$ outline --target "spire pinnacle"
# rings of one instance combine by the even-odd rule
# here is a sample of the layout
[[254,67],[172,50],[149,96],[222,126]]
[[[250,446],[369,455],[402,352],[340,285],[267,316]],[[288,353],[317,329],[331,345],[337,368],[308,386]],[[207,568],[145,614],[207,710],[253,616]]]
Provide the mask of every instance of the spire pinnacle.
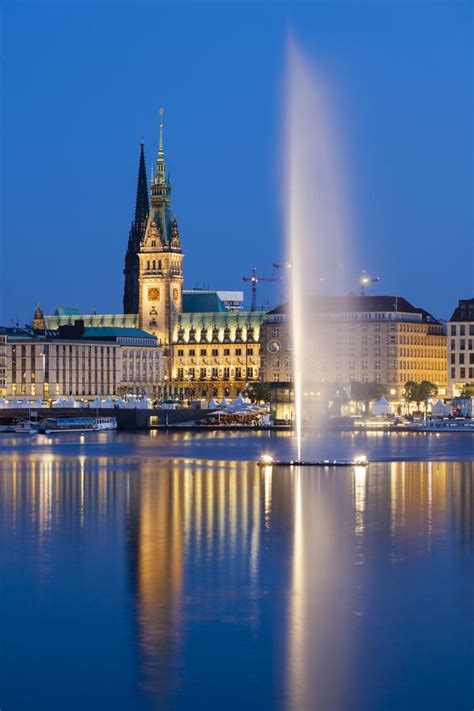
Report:
[[159,132],[159,144],[157,160],[156,175],[156,181],[161,184],[165,183],[166,178],[165,173],[165,164],[163,142],[163,132],[164,124],[163,119],[164,113],[164,109],[162,106],[159,110],[160,117]]
[[143,138],[141,141],[138,176],[136,197],[135,214],[134,224],[140,231],[146,223],[149,210],[148,188],[147,183]]

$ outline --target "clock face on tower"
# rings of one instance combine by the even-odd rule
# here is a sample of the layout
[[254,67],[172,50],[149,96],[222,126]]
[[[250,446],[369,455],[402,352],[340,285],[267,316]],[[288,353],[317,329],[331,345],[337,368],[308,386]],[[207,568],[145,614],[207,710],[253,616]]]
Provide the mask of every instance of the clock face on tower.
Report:
[[280,345],[279,341],[275,340],[273,340],[269,342],[267,347],[269,352],[274,353],[278,352],[280,349]]
[[157,288],[149,288],[148,291],[148,300],[151,301],[159,301],[160,296],[159,289]]

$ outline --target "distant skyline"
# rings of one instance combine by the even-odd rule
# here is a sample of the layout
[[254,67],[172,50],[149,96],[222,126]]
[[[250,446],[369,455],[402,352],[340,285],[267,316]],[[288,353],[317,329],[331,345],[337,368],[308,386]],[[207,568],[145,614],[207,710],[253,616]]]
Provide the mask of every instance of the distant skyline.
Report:
[[[471,2],[431,3],[156,3],[6,3],[3,7],[3,127],[0,268],[0,324],[31,321],[36,301],[49,313],[59,304],[106,313],[122,311],[123,262],[134,205],[140,141],[144,139],[148,176],[156,157],[160,105],[165,107],[165,153],[173,187],[173,203],[184,247],[185,289],[205,284],[214,289],[244,290],[249,305],[250,289],[241,279],[255,267],[270,277],[273,262],[283,260],[284,225],[280,189],[283,169],[281,115],[286,36],[290,27],[329,84],[336,108],[343,160],[348,179],[355,244],[354,291],[358,290],[357,275],[363,269],[382,278],[371,293],[398,294],[440,318],[448,318],[460,298],[473,297],[474,189],[474,9]],[[277,302],[280,288],[260,285],[259,301]]]

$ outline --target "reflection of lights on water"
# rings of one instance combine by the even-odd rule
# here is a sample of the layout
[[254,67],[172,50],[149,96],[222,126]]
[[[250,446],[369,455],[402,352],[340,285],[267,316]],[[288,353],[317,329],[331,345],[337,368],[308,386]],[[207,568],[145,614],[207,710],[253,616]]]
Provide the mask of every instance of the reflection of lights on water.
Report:
[[364,530],[364,515],[366,504],[366,482],[367,470],[365,465],[358,466],[355,466],[353,470],[354,480],[355,512],[355,533],[358,535],[362,534]]
[[273,463],[273,457],[269,454],[263,454],[260,458],[259,462],[262,464],[267,465],[269,465]]
[[362,466],[368,464],[368,462],[367,455],[363,454],[359,454],[354,457],[354,463],[357,467],[357,465]]

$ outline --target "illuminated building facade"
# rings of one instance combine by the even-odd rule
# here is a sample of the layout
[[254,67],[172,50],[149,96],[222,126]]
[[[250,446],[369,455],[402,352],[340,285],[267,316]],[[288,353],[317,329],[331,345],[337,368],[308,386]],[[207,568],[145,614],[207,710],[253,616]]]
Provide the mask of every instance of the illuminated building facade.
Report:
[[6,355],[7,350],[6,341],[6,334],[0,334],[0,396],[6,396],[6,379],[7,373],[6,366],[7,362]]
[[162,388],[164,393],[180,398],[236,396],[247,384],[260,379],[259,342],[259,328],[264,314],[242,312],[243,296],[241,292],[198,290],[183,291],[183,252],[177,221],[172,211],[170,179],[166,171],[163,144],[163,122],[161,122],[158,155],[148,194],[148,189],[143,144],[140,153],[135,213],[129,236],[125,261],[124,318],[135,318],[134,324],[155,336],[163,349],[164,377]]
[[4,394],[8,397],[29,397],[47,400],[63,397],[90,399],[117,395],[119,387],[126,387],[130,391],[152,395],[157,394],[157,383],[163,379],[163,367],[161,353],[153,336],[138,329],[102,327],[84,328],[83,324],[77,322],[73,325],[64,326],[54,331],[12,327],[0,329],[0,338],[4,339],[5,359],[5,379]]
[[449,394],[453,396],[460,396],[464,386],[470,383],[474,383],[474,299],[460,300],[449,321],[448,328],[448,372]]
[[[446,338],[443,325],[423,309],[412,306],[405,298],[393,296],[352,296],[348,297],[316,297],[308,309],[312,307],[311,324],[320,329],[320,351],[314,354],[314,364],[319,382],[348,385],[352,382],[375,382],[387,385],[387,396],[394,401],[402,397],[405,383],[410,380],[417,382],[427,380],[436,384],[440,395],[445,395],[447,389],[446,356]],[[280,306],[267,314],[261,327],[261,358],[262,380],[271,383],[289,383],[292,379],[291,341],[285,305]]]
[[206,296],[197,292],[185,294],[185,309],[179,318],[173,333],[173,356],[171,376],[172,391],[175,396],[193,398],[228,397],[235,398],[248,384],[260,380],[260,329],[264,314],[260,312],[231,312],[226,309],[217,295]]

